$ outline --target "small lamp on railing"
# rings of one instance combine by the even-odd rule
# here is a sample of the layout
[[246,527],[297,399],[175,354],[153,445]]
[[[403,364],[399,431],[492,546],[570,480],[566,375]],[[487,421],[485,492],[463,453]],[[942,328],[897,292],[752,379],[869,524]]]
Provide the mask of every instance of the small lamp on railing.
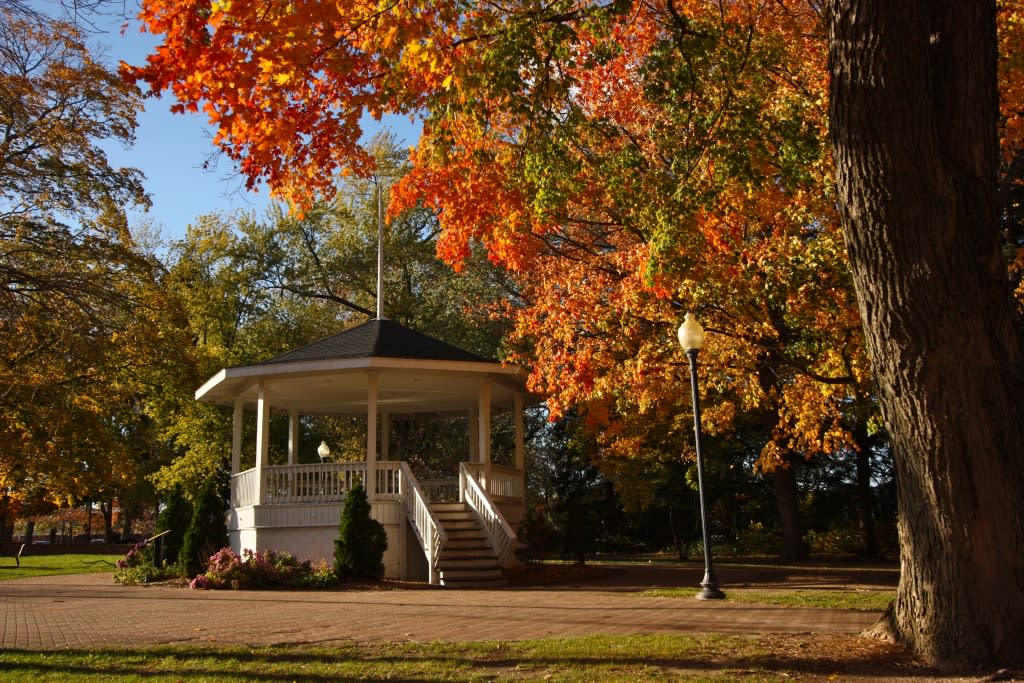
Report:
[[698,384],[698,369],[697,358],[704,341],[704,330],[690,313],[686,313],[684,321],[678,330],[678,339],[689,360],[694,420],[695,444],[699,498],[705,567],[705,574],[697,598],[702,599],[721,599],[726,596],[719,588],[713,570],[710,540],[708,531],[704,484],[704,466],[701,445],[701,419]]
[[322,441],[317,450],[321,462],[325,462],[329,457],[331,453],[331,448],[327,445],[325,441]]

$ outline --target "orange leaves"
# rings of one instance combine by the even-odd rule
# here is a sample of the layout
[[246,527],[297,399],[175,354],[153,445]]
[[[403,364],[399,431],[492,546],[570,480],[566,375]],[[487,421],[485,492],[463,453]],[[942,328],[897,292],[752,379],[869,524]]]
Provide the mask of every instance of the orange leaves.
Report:
[[[673,334],[684,309],[697,310],[710,332],[706,360],[711,428],[726,433],[732,420],[754,409],[783,410],[791,386],[809,407],[831,397],[806,390],[797,378],[818,376],[841,382],[860,353],[848,275],[832,209],[825,125],[825,44],[818,17],[807,2],[730,3],[684,0],[598,5],[568,0],[543,6],[440,2],[308,2],[282,5],[230,2],[187,6],[167,0],[147,0],[142,17],[166,39],[147,65],[126,73],[158,90],[171,89],[184,106],[201,106],[219,127],[217,142],[254,182],[267,181],[275,193],[302,205],[315,195],[330,195],[337,173],[368,173],[373,164],[359,146],[361,114],[424,112],[424,135],[413,156],[414,170],[393,188],[391,213],[420,204],[437,212],[442,227],[437,254],[460,269],[477,244],[510,272],[518,290],[509,305],[515,359],[532,367],[531,386],[548,397],[553,414],[589,406],[592,419],[613,425],[608,442],[629,450],[654,426],[678,436],[675,419],[685,408],[686,363]],[[810,414],[786,414],[780,428],[812,433]]]
[[306,207],[313,196],[331,196],[336,173],[366,174],[373,162],[359,144],[361,115],[415,111],[450,75],[460,13],[457,2],[397,3],[311,1],[300,5],[227,2],[181,4],[164,0],[148,0],[139,15],[148,30],[164,37],[144,66],[122,66],[123,76],[133,82],[146,82],[154,93],[170,89],[179,102],[175,110],[204,110],[218,128],[217,141],[223,151],[239,163],[250,185],[266,181],[274,194]]
[[999,0],[998,5],[999,76],[1000,101],[1002,118],[1001,145],[1006,163],[1010,162],[1015,154],[1024,154],[1024,55],[1019,48],[1024,42],[1024,5],[1018,0]]

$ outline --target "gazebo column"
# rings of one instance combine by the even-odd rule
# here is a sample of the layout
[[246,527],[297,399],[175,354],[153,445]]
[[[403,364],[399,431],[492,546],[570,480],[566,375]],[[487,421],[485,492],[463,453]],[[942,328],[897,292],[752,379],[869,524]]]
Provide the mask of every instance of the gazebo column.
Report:
[[478,425],[478,450],[480,460],[483,464],[485,491],[490,492],[491,474],[491,385],[490,380],[485,380],[480,386],[478,398],[478,412],[479,416]]
[[368,376],[367,405],[367,436],[366,459],[366,482],[365,486],[368,502],[372,504],[376,496],[376,471],[377,449],[377,415],[378,393],[378,377],[376,372],[369,372]]
[[240,473],[240,462],[242,443],[244,412],[244,404],[242,398],[234,398],[233,408],[231,466],[231,474],[234,475]]
[[261,505],[264,501],[264,468],[268,463],[270,416],[269,392],[265,382],[260,382],[258,386],[256,445],[256,460],[255,464],[256,474],[256,496],[255,505]]
[[294,410],[289,410],[288,435],[288,465],[295,465],[298,461],[299,439],[299,416],[298,412]]
[[[241,398],[234,398],[233,409],[232,436],[231,467],[231,472],[232,478],[240,472],[240,462],[242,443],[244,411],[244,404]],[[231,503],[232,507],[237,507],[238,496],[234,481],[232,481],[231,489]]]

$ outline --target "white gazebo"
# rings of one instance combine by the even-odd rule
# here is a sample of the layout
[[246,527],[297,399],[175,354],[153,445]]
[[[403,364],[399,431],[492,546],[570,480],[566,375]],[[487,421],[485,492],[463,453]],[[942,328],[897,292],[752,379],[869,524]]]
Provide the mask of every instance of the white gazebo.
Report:
[[[231,545],[236,550],[286,550],[300,558],[330,561],[345,493],[358,482],[364,483],[374,516],[388,531],[388,549],[384,557],[385,577],[427,579],[432,583],[452,585],[500,580],[502,568],[514,563],[515,527],[524,512],[523,408],[528,399],[523,369],[487,360],[383,318],[377,318],[351,329],[255,365],[222,369],[197,390],[196,399],[233,408],[233,444],[231,462],[231,506],[228,526]],[[424,413],[468,415],[469,461],[460,464],[457,503],[431,502],[406,462],[389,460],[389,423],[392,416]],[[364,462],[298,464],[299,420],[302,415],[366,417],[366,454]],[[491,415],[512,410],[515,427],[514,467],[491,463]],[[267,461],[271,411],[288,414],[288,464],[272,465]],[[247,410],[256,420],[255,467],[241,472],[242,434]]]

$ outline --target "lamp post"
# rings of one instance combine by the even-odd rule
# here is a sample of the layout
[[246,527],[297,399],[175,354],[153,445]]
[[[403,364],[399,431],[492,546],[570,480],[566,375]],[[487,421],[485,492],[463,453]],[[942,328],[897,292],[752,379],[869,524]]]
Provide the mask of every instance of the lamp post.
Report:
[[689,361],[694,421],[695,443],[699,497],[705,566],[705,574],[701,584],[701,590],[696,597],[703,600],[714,599],[722,599],[726,596],[719,588],[713,572],[711,548],[708,529],[704,490],[704,470],[701,443],[701,422],[698,386],[697,357],[704,340],[704,331],[698,322],[693,318],[691,313],[687,313],[683,322],[678,331],[678,339],[686,354]]
[[324,440],[318,447],[317,452],[321,462],[325,462],[330,455],[331,454],[331,450]]

